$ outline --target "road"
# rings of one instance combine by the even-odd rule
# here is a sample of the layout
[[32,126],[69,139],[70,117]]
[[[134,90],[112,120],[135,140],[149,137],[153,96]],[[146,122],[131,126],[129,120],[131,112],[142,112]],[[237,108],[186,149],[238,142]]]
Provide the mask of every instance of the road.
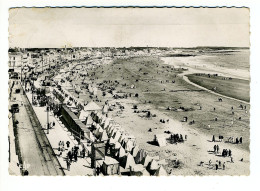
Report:
[[[56,157],[44,132],[41,125],[32,108],[25,94],[19,93],[21,94],[12,94],[12,98],[16,97],[16,103],[19,103],[20,107],[20,112],[15,114],[15,119],[19,122],[17,130],[18,142],[19,142],[20,156],[19,156],[23,164],[25,164],[24,168],[28,170],[30,175],[61,176],[65,175],[61,167],[59,162]],[[14,86],[21,88],[20,84]]]

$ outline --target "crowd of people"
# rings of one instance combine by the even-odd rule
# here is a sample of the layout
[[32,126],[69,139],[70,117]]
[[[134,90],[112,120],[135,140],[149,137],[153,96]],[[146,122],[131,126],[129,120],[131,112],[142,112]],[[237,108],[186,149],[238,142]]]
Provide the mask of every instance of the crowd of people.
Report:
[[223,149],[222,154],[223,157],[231,157],[232,156],[232,152],[229,148],[229,150],[227,149]]
[[[184,142],[184,139],[182,134],[171,134],[170,138],[172,142],[176,144],[179,143]],[[187,135],[185,135],[185,140],[187,140]]]
[[71,147],[70,142],[71,141],[67,141],[65,144],[64,141],[59,141],[58,146],[58,151],[60,152],[58,156],[61,157],[63,153],[63,152],[67,151],[66,156],[66,160],[67,170],[70,171],[70,167],[72,162],[77,162],[79,156],[83,158],[85,158],[86,154],[86,149],[83,147],[81,151],[79,152],[80,149],[79,146],[75,146]]

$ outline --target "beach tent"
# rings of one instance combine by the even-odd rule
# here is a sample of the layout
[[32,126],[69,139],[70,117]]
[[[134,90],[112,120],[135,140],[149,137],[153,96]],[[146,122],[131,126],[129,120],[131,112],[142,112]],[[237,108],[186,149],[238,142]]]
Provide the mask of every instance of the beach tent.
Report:
[[117,154],[117,157],[120,158],[124,157],[126,154],[126,153],[123,147],[120,147],[120,148]]
[[139,150],[135,158],[135,160],[136,164],[137,164],[141,163],[144,158],[146,157],[147,153],[144,149],[140,149],[142,150]]
[[103,131],[100,137],[100,140],[103,141],[107,141],[108,139],[107,133],[104,131]]
[[153,141],[156,141],[160,147],[166,146],[167,142],[166,144],[166,139],[164,135],[165,134],[157,134],[159,135],[155,135],[155,140]]
[[119,149],[121,148],[121,144],[119,142],[115,142],[114,149],[118,150]]
[[145,167],[149,166],[148,165],[153,159],[151,156],[147,155],[146,155],[141,162],[142,165],[143,163],[144,167]]
[[140,147],[136,146],[132,149],[131,155],[132,153],[133,157],[137,157],[136,156],[139,150],[139,148]]
[[86,123],[87,126],[91,126],[93,124],[93,120],[91,116],[89,115],[88,115]]
[[92,101],[93,102],[89,102],[84,108],[85,111],[94,111],[101,110],[101,109],[96,103]]
[[[111,145],[115,144],[116,142],[112,137],[108,139],[110,140],[107,142]],[[120,143],[119,144],[120,146]],[[119,146],[119,148],[120,148],[120,147]]]
[[119,162],[115,159],[111,157],[107,156],[106,155],[103,163],[103,171],[104,175],[119,175],[120,173],[120,171]]
[[89,112],[82,110],[81,111],[79,117],[79,118],[81,121],[85,121],[89,114]]
[[122,141],[126,138],[125,134],[121,134],[120,139],[119,137],[118,142],[122,143]]
[[66,104],[70,102],[69,97],[66,97],[64,101],[65,105]]
[[102,113],[105,114],[109,113],[108,112],[108,108],[109,109],[108,105],[104,105],[102,109]]
[[111,119],[111,118],[106,118],[104,125],[105,130],[107,127],[108,129]]
[[146,170],[142,164],[137,164],[135,165],[130,167],[130,175],[133,176],[150,176],[149,172]]
[[94,131],[94,135],[98,138],[99,138],[104,130],[99,126],[96,127],[98,128]]
[[105,122],[106,120],[106,116],[103,115],[101,119],[101,120],[100,124],[104,127]]
[[148,164],[146,170],[147,168],[148,172],[150,172],[151,175],[154,175],[155,173],[159,168],[160,167],[156,161],[157,160],[152,159],[152,161]]
[[134,166],[136,165],[133,157],[130,153],[127,153],[126,155],[121,158],[120,159],[120,165],[125,169],[129,169],[129,168]]
[[121,133],[119,129],[118,131],[116,131],[112,137],[117,141],[118,141],[121,135]]
[[124,147],[127,152],[131,152],[134,147],[134,142],[133,141],[129,139],[130,140],[126,140],[128,141],[124,144]]
[[157,170],[154,175],[157,176],[168,176],[168,174],[164,168],[162,167],[164,166],[160,166]]
[[107,133],[109,137],[112,137],[112,132],[115,127],[116,126],[111,125],[107,130]]
[[95,142],[96,140],[96,139],[92,132],[91,131],[89,136],[91,141]]

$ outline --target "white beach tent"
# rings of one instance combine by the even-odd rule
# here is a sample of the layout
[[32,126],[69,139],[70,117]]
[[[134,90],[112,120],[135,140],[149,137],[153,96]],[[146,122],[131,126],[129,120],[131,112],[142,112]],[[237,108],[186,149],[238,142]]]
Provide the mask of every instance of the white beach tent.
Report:
[[166,141],[166,136],[165,138],[164,134],[157,134],[159,135],[155,135],[155,141],[157,142],[160,147],[166,146],[167,142]]
[[131,167],[130,168],[130,175],[133,176],[150,176],[149,172],[146,170],[142,164],[136,164],[135,166]]
[[139,149],[138,145],[133,148],[131,154],[132,152],[133,157],[136,157],[137,153],[138,153]]
[[108,105],[104,105],[102,109],[102,113],[105,114],[109,113],[108,112],[109,106]]
[[104,129],[108,128],[111,120],[111,118],[106,118],[104,125]]
[[108,137],[106,131],[103,131],[100,137],[100,140],[103,141],[107,141],[108,139]]
[[134,147],[134,144],[132,140],[130,139],[128,139],[126,143],[125,142],[124,147],[127,152],[131,152]]
[[86,124],[87,126],[91,126],[93,124],[93,120],[91,116],[89,115],[88,115]]
[[89,116],[89,112],[82,110],[81,111],[79,117],[79,118],[81,121],[85,121],[88,116]]
[[122,135],[121,133],[120,139],[119,137],[118,142],[122,143],[122,142],[126,137],[127,136],[123,133]]
[[156,171],[160,166],[159,166],[157,161],[155,159],[151,159],[153,160],[148,164],[147,168],[152,171]]
[[144,167],[147,167],[149,163],[154,159],[148,155],[146,155],[143,159],[141,163],[142,165],[143,163]]
[[154,175],[157,176],[168,176],[168,174],[164,168],[162,167],[164,166],[160,166],[157,170]]
[[121,135],[121,134],[120,130],[117,130],[112,137],[117,141],[118,141]]
[[121,144],[119,142],[115,142],[114,149],[118,150],[119,149],[121,148]]
[[140,149],[137,154],[135,158],[135,160],[136,164],[137,164],[141,163],[146,156],[147,156],[147,152],[143,149]]
[[[110,140],[107,142],[111,145],[115,144],[116,142],[112,137],[108,139]],[[120,145],[120,144],[119,143],[119,145]],[[120,148],[120,147],[119,146],[119,148]]]
[[125,156],[126,154],[126,153],[123,147],[120,147],[120,148],[117,155],[119,159],[120,158],[121,158]]
[[134,166],[136,165],[133,157],[130,153],[127,153],[126,155],[121,158],[120,159],[120,165],[125,169],[129,169],[129,168]]
[[84,108],[85,111],[97,111],[102,109],[94,102],[92,101],[88,103]]

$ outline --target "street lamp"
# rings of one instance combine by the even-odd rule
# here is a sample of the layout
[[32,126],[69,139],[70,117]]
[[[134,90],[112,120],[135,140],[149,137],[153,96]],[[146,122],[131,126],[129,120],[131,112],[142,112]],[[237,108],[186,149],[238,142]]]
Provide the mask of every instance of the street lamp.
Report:
[[47,109],[46,107],[47,113],[47,134],[49,134],[49,127],[50,129],[49,124],[49,110],[48,101],[48,97],[47,99]]

